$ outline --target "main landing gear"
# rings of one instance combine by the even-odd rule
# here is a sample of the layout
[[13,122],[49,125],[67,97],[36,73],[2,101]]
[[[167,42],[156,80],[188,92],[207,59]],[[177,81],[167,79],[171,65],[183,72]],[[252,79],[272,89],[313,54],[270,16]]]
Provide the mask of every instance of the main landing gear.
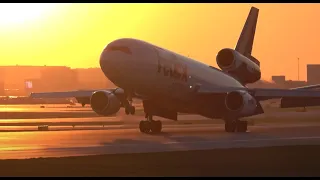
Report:
[[145,133],[160,133],[162,129],[162,122],[160,121],[156,121],[152,119],[152,115],[146,115],[147,120],[144,120],[140,121],[139,127],[140,131],[140,132]]
[[228,132],[247,132],[247,121],[241,121],[237,119],[238,120],[225,120],[225,131]]
[[126,115],[130,115],[128,114],[134,115],[135,113],[135,107],[133,106],[129,103],[129,104],[125,106],[125,111]]
[[125,112],[128,116],[129,114],[134,115],[135,113],[135,108],[132,104],[133,102],[132,97],[132,93],[128,93],[127,96],[127,100],[125,104]]

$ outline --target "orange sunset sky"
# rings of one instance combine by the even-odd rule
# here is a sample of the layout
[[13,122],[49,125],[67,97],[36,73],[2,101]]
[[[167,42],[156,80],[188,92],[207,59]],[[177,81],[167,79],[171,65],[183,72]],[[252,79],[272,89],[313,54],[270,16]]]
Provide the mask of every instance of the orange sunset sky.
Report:
[[99,67],[98,60],[101,52],[105,45],[115,39],[125,37],[137,38],[190,57],[197,60],[217,67],[215,59],[217,52],[221,49],[227,47],[234,48],[251,7],[254,6],[260,9],[253,51],[253,56],[260,60],[263,79],[270,80],[271,75],[286,75],[288,79],[296,80],[298,67],[297,58],[300,57],[300,80],[306,80],[306,64],[320,64],[320,54],[319,50],[320,36],[320,4],[177,4],[54,4],[2,4],[0,6],[0,52],[1,65],[64,65],[72,67]]

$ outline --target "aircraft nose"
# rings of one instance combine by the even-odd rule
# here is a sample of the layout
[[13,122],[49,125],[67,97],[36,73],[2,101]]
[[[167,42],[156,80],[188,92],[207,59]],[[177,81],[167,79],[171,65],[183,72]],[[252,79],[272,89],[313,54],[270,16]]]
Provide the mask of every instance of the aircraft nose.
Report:
[[114,43],[111,43],[105,48],[100,57],[100,66],[105,75],[112,79],[112,77],[116,78],[122,75],[122,73],[125,73],[130,66],[130,61],[132,53],[128,47],[124,46],[117,46],[112,44]]
[[116,67],[115,57],[114,59],[111,54],[108,51],[106,47],[102,53],[101,52],[100,59],[100,65],[101,69],[105,69],[110,67],[111,70],[113,68]]

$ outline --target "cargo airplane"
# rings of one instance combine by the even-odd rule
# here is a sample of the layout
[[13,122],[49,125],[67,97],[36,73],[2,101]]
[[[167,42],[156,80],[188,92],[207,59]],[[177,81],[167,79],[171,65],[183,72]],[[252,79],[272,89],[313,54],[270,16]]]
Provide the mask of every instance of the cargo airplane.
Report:
[[135,107],[131,104],[134,98],[142,99],[146,120],[140,121],[139,128],[142,133],[159,133],[162,129],[162,123],[152,118],[156,116],[172,120],[178,120],[178,113],[198,114],[205,117],[225,120],[225,132],[247,132],[247,122],[239,119],[264,113],[260,102],[269,99],[288,97],[320,97],[320,92],[307,90],[318,87],[318,85],[289,89],[277,89],[247,88],[247,84],[256,82],[261,79],[260,62],[252,56],[252,49],[259,9],[252,6],[235,49],[225,48],[219,51],[216,57],[217,63],[221,70],[195,60],[140,40],[129,38],[118,39],[108,44],[101,53],[100,60],[100,66],[105,76],[119,88],[112,89],[80,91],[31,93],[31,98],[65,98],[74,97],[80,99],[88,99],[94,112],[105,117],[117,113],[122,106],[127,114],[135,114]]

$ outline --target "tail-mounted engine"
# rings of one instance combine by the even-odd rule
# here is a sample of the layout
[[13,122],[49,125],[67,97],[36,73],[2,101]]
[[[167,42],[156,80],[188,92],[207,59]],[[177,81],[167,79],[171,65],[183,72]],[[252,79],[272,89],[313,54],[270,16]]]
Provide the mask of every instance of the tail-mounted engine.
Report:
[[238,52],[232,49],[226,48],[219,51],[216,58],[217,63],[221,70],[229,74],[240,81],[240,82],[244,84],[253,83],[257,81],[261,78],[260,64],[258,60],[251,56],[247,57]]

